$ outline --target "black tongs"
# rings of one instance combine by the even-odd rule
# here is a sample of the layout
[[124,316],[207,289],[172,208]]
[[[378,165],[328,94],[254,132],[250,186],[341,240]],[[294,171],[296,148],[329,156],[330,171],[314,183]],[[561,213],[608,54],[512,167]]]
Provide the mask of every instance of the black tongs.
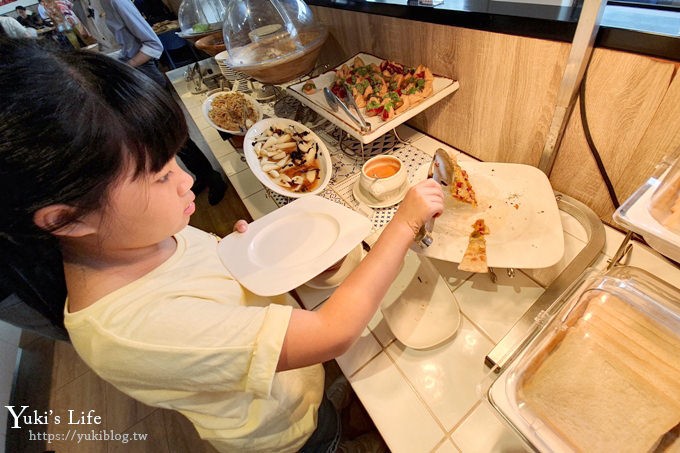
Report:
[[[451,160],[446,151],[440,148],[436,150],[429,167],[427,178],[433,179],[441,185],[445,187],[450,187],[453,180],[453,167]],[[429,247],[433,241],[432,233],[434,226],[434,218],[432,218],[420,228],[414,240],[423,248]]]

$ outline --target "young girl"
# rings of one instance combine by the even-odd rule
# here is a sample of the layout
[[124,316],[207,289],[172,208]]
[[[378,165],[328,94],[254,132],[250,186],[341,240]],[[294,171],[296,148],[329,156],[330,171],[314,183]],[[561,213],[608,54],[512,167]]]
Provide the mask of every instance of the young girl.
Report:
[[420,226],[443,210],[443,194],[438,184],[427,180],[412,188],[368,255],[319,310],[313,312],[277,304],[249,293],[231,277],[216,255],[217,237],[187,226],[194,209],[191,177],[177,165],[174,156],[187,136],[182,113],[166,92],[136,70],[99,54],[55,53],[29,43],[1,42],[0,47],[0,82],[3,95],[0,140],[0,178],[3,219],[0,225],[0,240],[35,248],[59,245],[68,294],[64,311],[65,323],[75,350],[96,373],[122,391],[149,405],[178,410],[193,422],[199,434],[221,451],[333,451],[337,443],[337,421],[323,396],[323,369],[320,364],[345,352],[359,336],[379,306]]

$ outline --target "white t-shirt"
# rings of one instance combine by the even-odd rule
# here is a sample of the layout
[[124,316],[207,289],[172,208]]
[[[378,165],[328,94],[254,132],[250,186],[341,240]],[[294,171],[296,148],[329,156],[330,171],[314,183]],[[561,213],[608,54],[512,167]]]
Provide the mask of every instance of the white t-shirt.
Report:
[[22,25],[15,18],[6,16],[0,16],[0,24],[6,33],[10,38],[35,38],[37,34],[36,30],[27,28]]
[[275,371],[292,308],[255,295],[247,291],[232,278],[217,256],[217,237],[188,226],[176,236],[177,250],[166,262],[140,279],[117,290],[84,309],[74,313],[65,312],[65,323],[76,351],[97,374],[126,394],[149,405],[178,410],[193,422],[200,436],[210,441],[219,451],[297,451],[315,429],[318,409],[323,393],[323,369],[321,365],[279,373]]

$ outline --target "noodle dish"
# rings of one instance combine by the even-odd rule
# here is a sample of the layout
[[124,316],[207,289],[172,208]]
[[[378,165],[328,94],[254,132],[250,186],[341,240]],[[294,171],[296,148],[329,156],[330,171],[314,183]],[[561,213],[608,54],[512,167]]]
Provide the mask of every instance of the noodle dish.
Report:
[[244,135],[250,127],[258,121],[262,119],[263,113],[261,107],[255,99],[248,95],[238,92],[223,91],[211,95],[204,101],[203,108],[203,114],[210,125],[221,131],[229,133],[233,135]]

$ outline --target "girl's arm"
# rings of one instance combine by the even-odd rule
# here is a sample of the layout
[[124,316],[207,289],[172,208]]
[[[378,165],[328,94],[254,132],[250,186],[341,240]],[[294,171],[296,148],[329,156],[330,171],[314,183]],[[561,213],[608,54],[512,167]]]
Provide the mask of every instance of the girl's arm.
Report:
[[277,367],[278,371],[303,367],[332,359],[342,354],[355,342],[377,310],[389,287],[397,275],[406,253],[418,230],[429,218],[439,215],[443,209],[443,193],[440,185],[432,180],[426,180],[416,185],[409,191],[392,220],[385,228],[370,252],[324,304],[316,311],[297,309],[293,310]]

